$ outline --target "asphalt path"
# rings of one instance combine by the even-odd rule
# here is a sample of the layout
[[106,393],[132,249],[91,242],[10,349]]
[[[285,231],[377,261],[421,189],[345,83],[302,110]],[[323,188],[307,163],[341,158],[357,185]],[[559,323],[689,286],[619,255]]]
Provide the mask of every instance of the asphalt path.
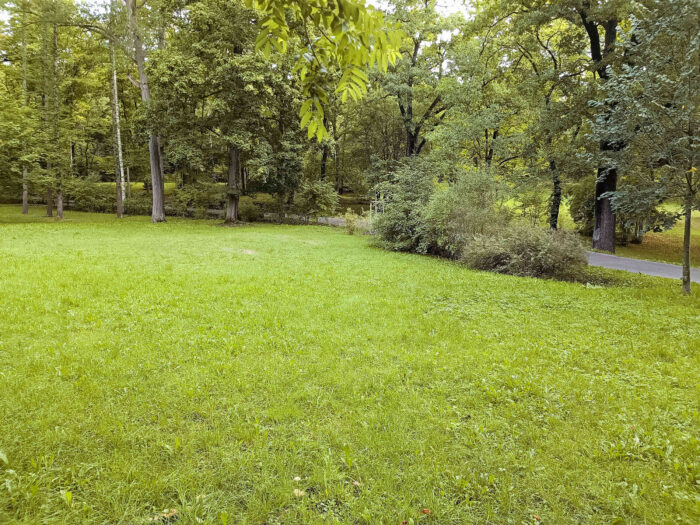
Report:
[[[682,266],[676,265],[618,256],[588,251],[588,265],[630,272],[633,273],[639,273],[653,276],[680,280],[682,276]],[[696,282],[700,282],[700,268],[691,268],[691,281]]]

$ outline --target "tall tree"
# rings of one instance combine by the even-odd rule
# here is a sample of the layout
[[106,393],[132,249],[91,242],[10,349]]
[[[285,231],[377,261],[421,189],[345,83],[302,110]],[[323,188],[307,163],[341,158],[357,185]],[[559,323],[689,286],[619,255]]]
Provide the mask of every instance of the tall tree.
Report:
[[[124,0],[127,8],[129,26],[134,50],[134,57],[137,67],[139,79],[138,83],[143,103],[147,106],[151,103],[151,95],[146,64],[146,52],[144,48],[138,14],[139,5],[136,0]],[[158,134],[151,130],[149,134],[149,149],[152,192],[152,209],[151,220],[155,223],[165,221],[165,201],[164,180],[162,171],[161,148],[161,142]]]

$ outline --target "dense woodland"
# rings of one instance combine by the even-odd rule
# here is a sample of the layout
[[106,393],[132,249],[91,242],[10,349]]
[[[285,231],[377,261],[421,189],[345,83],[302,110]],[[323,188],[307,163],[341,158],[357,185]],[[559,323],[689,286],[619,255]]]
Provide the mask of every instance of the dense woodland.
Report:
[[386,206],[375,228],[387,248],[464,257],[463,243],[514,221],[558,230],[565,207],[580,233],[591,236],[594,248],[613,252],[617,243],[642,242],[645,232],[662,230],[683,219],[686,224],[684,264],[688,273],[691,211],[699,206],[698,131],[700,92],[700,2],[696,0],[527,1],[489,0],[437,7],[434,0],[392,0],[372,8],[351,0],[170,0],[77,2],[68,0],[2,0],[0,28],[0,196],[3,202],[42,203],[48,216],[62,217],[64,207],[127,214],[150,213],[156,223],[168,214],[193,215],[221,209],[227,222],[258,219],[264,211],[312,216],[342,212],[337,195],[352,195],[356,202],[378,200]]

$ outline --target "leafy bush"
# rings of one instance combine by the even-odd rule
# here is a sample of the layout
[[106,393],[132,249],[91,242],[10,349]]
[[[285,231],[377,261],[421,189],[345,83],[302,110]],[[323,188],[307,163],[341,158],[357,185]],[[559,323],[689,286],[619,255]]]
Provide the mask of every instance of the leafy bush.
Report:
[[64,196],[65,202],[69,204],[71,209],[82,211],[105,213],[112,213],[116,211],[116,189],[115,185],[109,183],[105,184],[98,182],[96,178],[91,177],[86,179],[78,178],[66,178],[64,181]]
[[238,210],[239,216],[242,221],[249,222],[254,222],[259,220],[262,218],[263,214],[259,207],[254,203],[251,197],[245,196],[241,196],[239,202],[239,206]]
[[300,214],[308,218],[316,219],[321,216],[331,215],[335,214],[338,202],[338,196],[332,184],[328,182],[317,180],[319,181],[305,181],[301,186],[296,203],[297,208]]
[[377,236],[378,242],[383,248],[394,251],[420,252],[423,246],[425,219],[425,207],[435,189],[432,183],[432,177],[412,163],[406,163],[397,168],[392,181],[387,181],[377,185],[377,192],[385,195],[388,200],[384,208],[384,212],[374,216],[372,226]]
[[512,212],[502,204],[505,199],[505,188],[486,170],[469,170],[461,173],[457,182],[451,185],[440,185],[431,197],[425,210],[425,229],[420,251],[424,253],[433,253],[457,259],[464,244],[478,235],[497,232],[506,226],[512,218]]
[[404,165],[396,171],[394,182],[384,185],[382,189],[390,198],[383,213],[377,215],[372,223],[381,245],[390,250],[435,254],[456,259],[463,245],[476,235],[494,232],[503,227],[509,222],[511,213],[500,204],[504,199],[504,188],[488,171],[472,170],[462,170],[456,183],[435,183],[434,174],[421,163]]
[[211,183],[206,183],[198,182],[193,184],[189,184],[176,188],[167,195],[166,202],[167,211],[173,215],[184,216],[189,216],[193,214],[200,216],[206,216],[206,210],[210,208],[219,209],[223,208],[225,199],[225,186]]
[[124,201],[124,212],[128,215],[150,215],[152,207],[152,197],[150,193],[143,191],[132,192],[132,195]]
[[346,212],[344,216],[346,230],[349,235],[354,235],[358,229],[359,215],[354,212],[351,208],[347,208]]
[[577,235],[571,232],[555,231],[518,225],[511,227],[496,235],[481,235],[466,243],[462,251],[461,260],[471,268],[521,276],[553,278],[563,280],[575,280],[580,277],[587,263],[586,252]]

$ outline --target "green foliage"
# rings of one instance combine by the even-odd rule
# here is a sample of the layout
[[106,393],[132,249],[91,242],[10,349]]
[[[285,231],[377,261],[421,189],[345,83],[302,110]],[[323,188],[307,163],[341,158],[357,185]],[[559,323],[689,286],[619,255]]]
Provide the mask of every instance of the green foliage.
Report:
[[587,264],[586,252],[576,234],[566,232],[521,225],[514,225],[497,234],[478,236],[466,243],[461,254],[461,260],[470,268],[526,277],[552,278],[563,280],[576,280],[583,277],[583,271]]
[[586,523],[693,523],[696,514],[697,434],[697,349],[700,344],[699,296],[679,299],[675,282],[627,274],[605,288],[476,272],[439,260],[377,250],[364,238],[331,228],[260,224],[234,229],[216,227],[217,222],[174,219],[154,227],[147,217],[116,218],[68,211],[63,224],[40,216],[44,210],[32,207],[27,217],[15,206],[0,208],[0,310],[3,314],[0,354],[0,451],[0,523],[146,523],[165,509],[177,509],[181,523],[257,523],[309,524],[314,523],[532,523],[536,514],[543,524]]
[[327,0],[246,0],[246,5],[257,8],[263,15],[258,22],[260,30],[255,47],[266,56],[270,55],[273,48],[279,52],[285,52],[291,39],[291,25],[300,24],[302,45],[308,49],[298,55],[294,68],[300,79],[304,101],[299,112],[302,128],[308,128],[308,138],[316,136],[319,142],[329,136],[324,121],[324,106],[328,101],[327,83],[330,69],[338,68],[340,77],[335,90],[344,102],[349,94],[353,100],[359,100],[366,92],[369,81],[365,70],[375,66],[384,71],[397,60],[399,42],[403,34],[399,29],[386,29],[382,13],[360,1],[350,0],[331,1]]
[[395,172],[395,182],[379,185],[380,193],[384,195],[386,202],[383,213],[375,215],[372,226],[380,245],[386,249],[396,251],[421,252],[425,246],[423,240],[425,225],[425,206],[433,192],[434,188],[431,176],[418,169],[415,162],[402,164]]
[[338,196],[332,185],[329,182],[317,180],[319,181],[307,181],[302,184],[295,203],[296,207],[300,214],[307,218],[316,219],[321,216],[331,216],[335,214],[338,203]]
[[344,215],[345,225],[346,230],[349,235],[353,235],[357,232],[358,228],[358,224],[360,216],[356,213],[350,208],[347,209]]
[[263,213],[260,208],[250,197],[246,196],[241,196],[239,202],[239,206],[238,210],[240,219],[246,222],[254,222],[258,221],[263,218]]
[[594,226],[595,190],[595,176],[589,176],[574,184],[568,185],[567,190],[569,210],[571,216],[577,226],[579,232],[587,236],[592,235]]
[[383,247],[393,250],[435,254],[453,258],[457,257],[463,244],[475,235],[495,231],[507,224],[511,214],[502,204],[505,196],[504,186],[494,179],[492,174],[485,170],[464,170],[454,184],[436,183],[430,161],[415,160],[400,167],[394,174],[395,181],[380,185],[388,198],[384,212],[377,215],[372,226]]

